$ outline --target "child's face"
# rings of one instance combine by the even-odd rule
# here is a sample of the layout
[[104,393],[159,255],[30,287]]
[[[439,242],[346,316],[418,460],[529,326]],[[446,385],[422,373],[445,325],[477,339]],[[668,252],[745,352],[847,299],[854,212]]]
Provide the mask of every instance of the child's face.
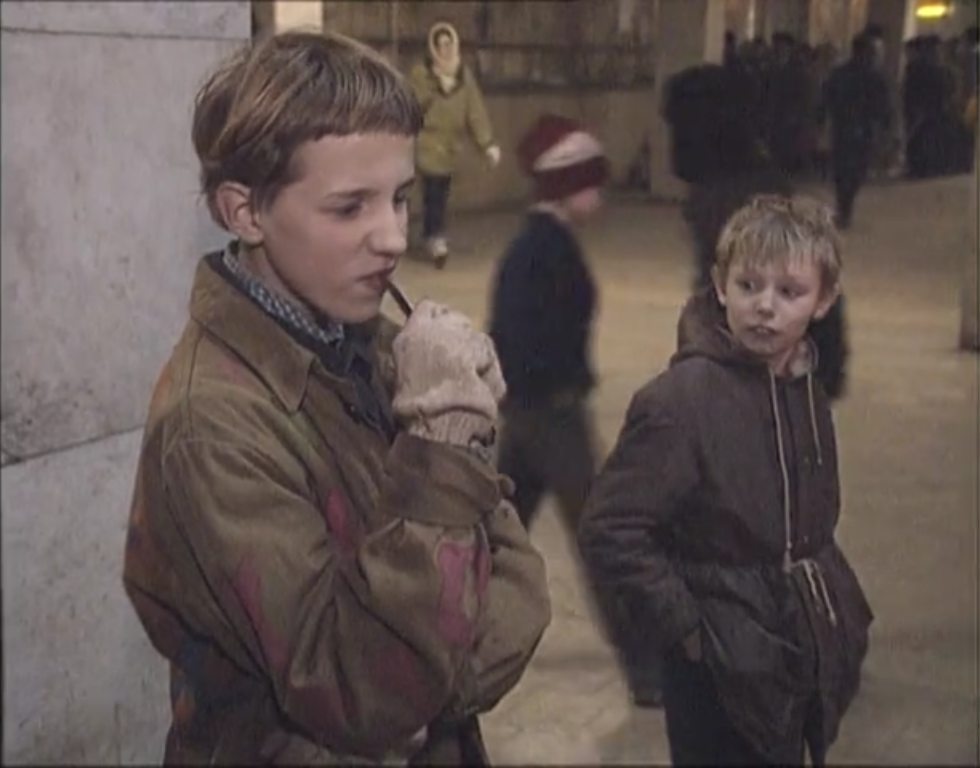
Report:
[[357,134],[343,137],[329,136],[301,145],[294,158],[297,179],[282,189],[267,209],[243,212],[247,226],[239,233],[248,244],[261,246],[256,249],[256,269],[271,288],[306,303],[338,322],[361,323],[377,316],[386,288],[386,282],[407,247],[408,193],[414,177],[413,138],[386,134]]
[[729,328],[739,343],[765,361],[773,372],[779,375],[784,374],[798,344],[804,336],[811,321],[823,317],[837,298],[838,288],[824,289],[820,267],[811,259],[790,259],[767,264],[747,265],[744,259],[731,263],[725,282],[721,284],[719,276],[715,274],[715,288],[721,304],[725,307]]
[[437,58],[441,60],[448,61],[452,59],[456,51],[456,47],[452,36],[447,32],[440,32],[435,37],[435,45]]

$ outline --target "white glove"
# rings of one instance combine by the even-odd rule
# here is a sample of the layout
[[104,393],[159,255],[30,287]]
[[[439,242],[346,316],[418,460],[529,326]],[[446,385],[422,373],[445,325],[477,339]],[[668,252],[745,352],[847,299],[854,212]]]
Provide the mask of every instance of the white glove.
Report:
[[485,151],[487,157],[492,167],[497,167],[501,158],[501,151],[498,145],[492,145],[487,147]]

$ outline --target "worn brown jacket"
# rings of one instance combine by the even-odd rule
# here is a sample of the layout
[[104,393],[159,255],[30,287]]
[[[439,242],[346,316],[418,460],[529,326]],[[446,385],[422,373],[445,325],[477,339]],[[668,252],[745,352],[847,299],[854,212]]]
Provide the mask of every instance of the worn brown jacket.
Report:
[[[307,764],[365,761],[472,763],[486,760],[475,715],[492,707],[518,681],[549,621],[550,609],[543,563],[502,493],[503,483],[492,466],[467,449],[426,441],[399,430],[393,438],[361,417],[361,401],[350,378],[335,372],[204,260],[197,269],[188,323],[153,392],[136,479],[125,558],[125,588],[153,644],[171,663],[173,719],[166,745],[166,763]],[[372,386],[385,410],[390,406],[390,322],[374,328]]]
[[[778,764],[793,760],[803,727],[814,755],[823,756],[836,737],[840,721],[857,690],[872,614],[856,577],[834,537],[841,507],[834,426],[828,398],[814,375],[813,345],[803,345],[792,376],[775,378],[763,362],[738,346],[727,329],[723,310],[709,289],[691,299],[681,317],[678,351],[667,370],[636,393],[617,444],[596,480],[578,535],[584,557],[598,581],[617,592],[650,642],[665,652],[677,652],[682,639],[697,631],[722,707],[735,727],[759,752]],[[818,723],[805,714],[811,702],[819,703]]]

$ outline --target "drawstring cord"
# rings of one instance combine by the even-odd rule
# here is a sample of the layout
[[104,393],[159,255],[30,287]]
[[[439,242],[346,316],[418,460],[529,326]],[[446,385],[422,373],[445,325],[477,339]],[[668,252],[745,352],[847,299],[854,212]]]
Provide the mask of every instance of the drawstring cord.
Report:
[[[802,568],[812,596],[816,604],[823,607],[831,625],[836,626],[837,618],[819,563],[809,558],[793,562],[792,555],[791,506],[789,476],[782,433],[782,422],[779,411],[775,376],[770,370],[770,387],[771,403],[775,424],[778,457],[783,483],[783,499],[785,542],[785,548],[783,558],[783,573],[790,574],[795,568]],[[822,455],[817,431],[812,382],[812,376],[807,373],[810,419],[817,451],[817,462],[822,466]]]
[[789,573],[792,566],[791,550],[792,546],[790,505],[791,507],[789,475],[786,463],[781,421],[778,404],[775,375],[769,371],[770,385],[771,405],[774,416],[778,456],[783,484],[783,501],[785,544],[783,560],[783,571]]
[[832,626],[837,626],[837,617],[819,564],[811,559],[805,558],[794,563],[792,567],[801,567],[807,580],[813,598],[817,605],[822,605]]

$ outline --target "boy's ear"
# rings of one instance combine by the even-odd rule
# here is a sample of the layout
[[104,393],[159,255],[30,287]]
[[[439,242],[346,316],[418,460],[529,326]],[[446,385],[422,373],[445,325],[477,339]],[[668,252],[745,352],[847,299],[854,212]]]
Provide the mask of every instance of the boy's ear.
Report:
[[261,244],[263,240],[263,236],[258,217],[253,205],[252,196],[250,188],[237,182],[223,182],[215,192],[214,205],[226,228],[243,242],[248,245],[255,246]]
[[725,293],[725,281],[717,264],[711,268],[711,277],[715,292],[719,302],[723,307],[728,305]]
[[831,289],[823,293],[814,312],[814,319],[819,320],[823,319],[840,296],[840,288],[839,284],[835,284]]

